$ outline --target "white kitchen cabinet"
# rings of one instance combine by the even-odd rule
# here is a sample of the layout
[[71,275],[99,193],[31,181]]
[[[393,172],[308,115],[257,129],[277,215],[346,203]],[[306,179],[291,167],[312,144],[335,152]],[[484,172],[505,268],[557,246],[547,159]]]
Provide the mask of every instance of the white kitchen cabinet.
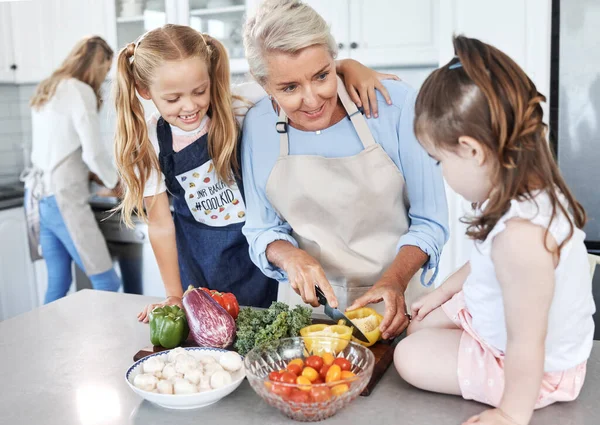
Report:
[[350,48],[350,57],[370,66],[421,66],[438,65],[438,28],[439,0],[393,0],[350,0],[349,44]]
[[423,0],[419,1],[407,0],[309,0],[305,2],[312,6],[326,21],[330,26],[339,48],[339,58],[353,58],[371,67],[419,66],[436,66],[438,62],[438,40],[439,0]]
[[72,49],[76,42],[85,36],[92,35],[99,35],[105,39],[109,22],[103,2],[96,0],[51,0],[53,4],[52,14],[50,19],[55,23],[52,27],[51,35],[53,52],[52,61],[53,70],[57,68],[61,64]]
[[219,40],[227,49],[230,61],[230,68],[232,73],[242,73],[247,72],[249,68],[245,56],[243,41],[243,26],[249,10],[258,4],[260,0],[181,0],[177,5],[179,23],[190,26]]
[[57,23],[49,18],[52,14],[53,0],[48,1],[40,0],[34,0],[25,2],[9,2],[13,46],[16,83],[32,83],[37,82],[46,77],[52,72],[53,56],[53,28]]
[[121,0],[103,0],[108,22],[108,29],[107,40],[113,49],[117,52],[129,43],[133,42],[140,36],[148,31],[162,26],[168,23],[178,23],[177,12],[176,5],[184,1],[172,0],[148,0],[138,9]]
[[14,64],[14,59],[12,39],[12,33],[9,4],[5,3],[0,3],[0,83],[12,83],[15,79],[15,73],[13,68]]
[[87,35],[98,35],[106,37],[108,21],[105,13],[106,8],[103,2],[92,0],[31,0],[24,2],[11,2],[4,5],[8,8],[9,14],[13,62],[15,66],[13,81],[17,83],[36,83],[49,76],[62,62],[78,40]]
[[31,310],[39,304],[33,264],[31,263],[28,244],[24,207],[0,210],[0,321]]
[[350,57],[349,28],[350,23],[349,14],[349,0],[331,0],[327,1],[317,0],[308,0],[304,2],[309,5],[318,13],[323,17],[330,27],[331,32],[338,44],[338,58],[342,59]]

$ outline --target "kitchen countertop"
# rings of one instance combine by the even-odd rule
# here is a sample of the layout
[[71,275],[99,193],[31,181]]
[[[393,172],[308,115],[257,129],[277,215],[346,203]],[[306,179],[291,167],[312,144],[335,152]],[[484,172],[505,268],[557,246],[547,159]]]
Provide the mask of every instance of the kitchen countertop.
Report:
[[0,185],[0,210],[8,209],[23,206],[24,192],[24,185],[20,182],[13,182]]
[[[87,425],[138,424],[142,425],[165,424],[288,424],[293,422],[261,400],[245,381],[234,393],[217,403],[199,410],[183,411],[166,410],[141,399],[125,383],[124,374],[131,364],[133,355],[149,343],[148,326],[137,322],[136,315],[145,304],[158,298],[126,294],[84,290],[58,301],[0,323],[0,402],[1,422],[6,424]],[[457,425],[486,407],[457,397],[424,392],[407,385],[391,366],[369,397],[359,397],[345,409],[323,423],[331,424],[368,423],[376,419],[382,423],[417,425]],[[591,425],[600,423],[600,342],[595,342],[591,358],[588,363],[586,383],[578,400],[570,403],[554,405],[535,413],[531,425]]]

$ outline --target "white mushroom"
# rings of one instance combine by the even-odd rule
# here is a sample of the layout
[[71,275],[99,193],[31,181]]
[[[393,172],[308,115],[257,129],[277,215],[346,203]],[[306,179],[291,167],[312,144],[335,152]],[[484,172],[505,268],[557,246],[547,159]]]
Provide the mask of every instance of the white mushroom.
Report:
[[210,377],[211,376],[215,373],[219,371],[223,371],[224,370],[222,366],[220,364],[216,363],[209,363],[204,365],[204,374]]
[[185,373],[184,378],[188,380],[192,383],[198,385],[201,380],[203,374],[202,370],[198,369],[194,369]]
[[197,364],[196,360],[193,356],[187,355],[178,355],[175,364],[175,368],[176,372],[184,374],[188,372],[197,368]]
[[157,387],[158,393],[165,394],[173,394],[173,384],[171,381],[167,380],[160,380],[158,383]]
[[154,374],[158,377],[161,377],[160,373],[163,369],[165,365],[164,361],[160,357],[155,356],[150,358],[146,360],[142,363],[144,373]]
[[171,350],[168,354],[168,362],[175,362],[176,357],[180,354],[186,354],[189,352],[188,351],[181,347],[177,347],[177,348]]
[[183,379],[184,377],[184,375],[180,373],[176,373],[168,379],[170,382],[174,384],[177,380],[178,379]]
[[220,388],[225,386],[231,383],[232,381],[231,375],[226,371],[222,370],[221,371],[217,371],[211,376],[210,381],[210,386],[214,389]]
[[208,391],[212,389],[210,385],[210,377],[206,375],[202,375],[202,376],[198,385],[199,391]]
[[152,374],[145,373],[136,375],[133,382],[134,386],[142,390],[147,391],[151,391],[155,389],[158,383],[157,377]]
[[177,394],[190,394],[198,392],[198,390],[197,386],[188,381],[189,380],[179,378],[175,381],[174,386],[174,393]]
[[241,357],[236,353],[231,351],[222,355],[219,360],[219,364],[227,371],[232,372],[239,370],[242,366],[242,362]]
[[163,369],[162,372],[162,377],[166,379],[169,379],[177,374],[177,372],[175,368],[175,364],[171,363],[167,363]]
[[216,363],[216,359],[213,357],[209,355],[201,355],[199,356],[198,357],[198,361],[204,365],[212,363]]

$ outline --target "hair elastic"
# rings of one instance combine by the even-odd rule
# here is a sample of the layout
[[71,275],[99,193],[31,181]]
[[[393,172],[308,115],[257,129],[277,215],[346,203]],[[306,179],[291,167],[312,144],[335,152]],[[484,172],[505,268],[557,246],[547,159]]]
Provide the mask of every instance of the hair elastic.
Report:
[[138,47],[141,42],[147,35],[150,31],[147,31],[147,32],[140,36],[136,42],[134,47],[133,54],[130,60],[130,64],[131,63],[134,61],[135,55],[136,50],[137,52]]

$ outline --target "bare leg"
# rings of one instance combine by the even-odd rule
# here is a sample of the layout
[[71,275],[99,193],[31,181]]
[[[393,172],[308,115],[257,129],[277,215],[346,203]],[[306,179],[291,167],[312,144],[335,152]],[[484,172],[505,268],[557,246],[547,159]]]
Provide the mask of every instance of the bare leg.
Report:
[[456,325],[447,315],[443,310],[441,306],[432,311],[420,321],[412,320],[407,330],[407,335],[410,335],[420,330],[433,328],[440,329],[459,329]]
[[394,364],[401,377],[410,384],[421,389],[434,392],[457,395],[461,395],[457,373],[458,355],[461,336],[463,331],[458,329],[445,329],[427,328],[408,336],[397,345],[394,355]]

